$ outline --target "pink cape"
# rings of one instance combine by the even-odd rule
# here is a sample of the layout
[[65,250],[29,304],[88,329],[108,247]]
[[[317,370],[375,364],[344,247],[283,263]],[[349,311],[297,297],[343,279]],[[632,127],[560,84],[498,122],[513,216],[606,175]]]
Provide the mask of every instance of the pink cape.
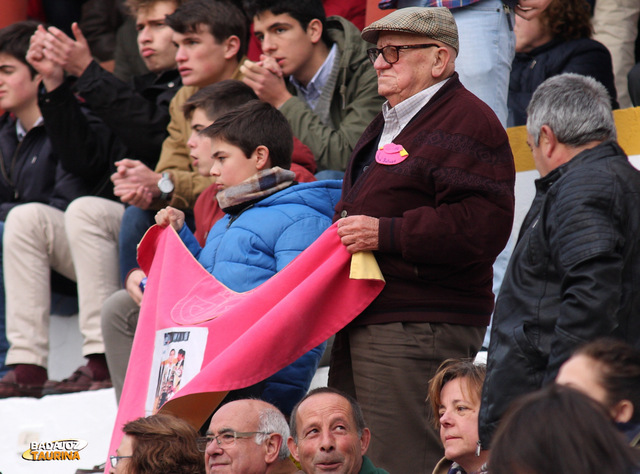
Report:
[[180,388],[161,408],[161,412],[179,415],[198,430],[230,390],[246,387],[269,377],[327,339],[348,324],[370,304],[383,288],[384,282],[371,254],[366,252],[352,258],[340,241],[334,224],[283,270],[258,287],[244,293],[236,293],[219,282],[200,265],[171,227],[165,229],[155,226],[148,231],[138,247],[138,260],[148,279],[129,364],[110,445],[109,454],[114,454],[121,440],[123,424],[144,415],[151,374],[157,373],[157,367],[152,367],[156,332],[168,328],[208,328],[203,363],[198,373]]

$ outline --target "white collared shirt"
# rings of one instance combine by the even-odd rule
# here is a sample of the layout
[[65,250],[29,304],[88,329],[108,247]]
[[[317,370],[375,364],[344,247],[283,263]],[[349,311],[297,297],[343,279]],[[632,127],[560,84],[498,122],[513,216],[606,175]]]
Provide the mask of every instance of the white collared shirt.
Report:
[[[16,135],[19,143],[20,142],[24,139],[25,135],[26,137],[27,132],[18,118],[16,121]],[[41,115],[36,121],[33,126],[34,127],[41,125],[44,123],[43,117]]]
[[394,107],[390,107],[388,100],[383,104],[382,109],[384,120],[384,125],[378,147],[380,147],[393,142],[395,138],[411,120],[429,101],[436,93],[448,80],[448,79],[437,83],[401,102]]

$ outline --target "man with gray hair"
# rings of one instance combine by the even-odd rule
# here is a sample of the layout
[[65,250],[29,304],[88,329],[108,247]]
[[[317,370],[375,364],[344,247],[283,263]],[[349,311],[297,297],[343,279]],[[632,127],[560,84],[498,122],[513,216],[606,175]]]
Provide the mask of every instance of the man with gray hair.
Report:
[[565,74],[549,78],[537,88],[528,107],[527,131],[535,165],[541,176],[536,182],[536,196],[524,221],[496,303],[479,419],[481,446],[487,450],[500,418],[512,400],[553,381],[561,365],[578,345],[600,336],[609,335],[620,338],[640,348],[640,294],[637,290],[640,267],[640,172],[633,167],[616,141],[616,132],[607,90],[594,79],[574,74]]
[[248,474],[294,474],[300,472],[289,457],[287,442],[289,430],[285,417],[275,406],[257,399],[243,399],[230,402],[222,406],[214,413],[205,437],[198,439],[199,449],[205,453],[206,474],[223,473]]

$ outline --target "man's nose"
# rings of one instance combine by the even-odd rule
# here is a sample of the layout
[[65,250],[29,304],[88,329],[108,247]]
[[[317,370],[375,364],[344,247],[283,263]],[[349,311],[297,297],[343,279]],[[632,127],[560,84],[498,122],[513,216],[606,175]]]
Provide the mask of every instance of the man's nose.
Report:
[[221,447],[215,439],[214,438],[207,446],[205,451],[207,455],[211,456],[218,455],[223,452],[223,451]]
[[143,27],[138,33],[138,41],[141,43],[149,42],[151,39],[150,30],[148,26]]
[[320,449],[325,452],[330,452],[334,450],[335,448],[335,440],[332,434],[330,433],[325,433],[322,435]]
[[273,42],[271,35],[267,34],[263,38],[261,46],[264,54],[275,52],[276,48],[277,48],[277,44],[274,40]]
[[177,63],[178,62],[185,61],[187,58],[186,53],[185,55],[184,49],[180,46],[178,46],[176,53],[175,59]]
[[383,69],[387,69],[392,66],[383,58],[383,54],[381,52],[377,57],[373,65],[376,70]]

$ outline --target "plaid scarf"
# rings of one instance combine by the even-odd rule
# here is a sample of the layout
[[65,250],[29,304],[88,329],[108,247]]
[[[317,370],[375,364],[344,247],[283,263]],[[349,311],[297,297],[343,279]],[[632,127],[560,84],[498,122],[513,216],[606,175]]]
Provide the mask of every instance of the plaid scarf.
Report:
[[228,214],[234,215],[241,212],[255,203],[279,191],[288,187],[294,183],[295,173],[278,167],[273,167],[259,172],[236,185],[218,192],[216,196],[221,209]]

